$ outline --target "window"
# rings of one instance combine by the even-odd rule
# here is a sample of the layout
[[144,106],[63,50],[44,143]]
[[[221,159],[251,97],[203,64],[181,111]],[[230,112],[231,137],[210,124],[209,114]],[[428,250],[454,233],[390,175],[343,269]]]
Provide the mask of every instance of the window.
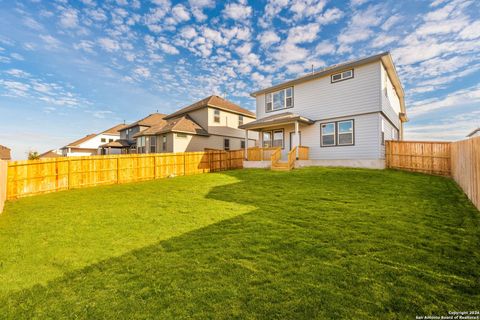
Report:
[[391,136],[392,140],[398,140],[397,131],[395,128],[392,128],[391,131]]
[[220,123],[220,110],[215,109],[214,112],[214,122],[219,123]]
[[239,115],[239,120],[238,124],[239,126],[243,125],[244,121],[244,119],[242,115]]
[[381,145],[385,145],[385,126],[384,119],[382,119],[381,122]]
[[156,153],[156,138],[155,136],[151,136],[150,139],[150,151],[148,152],[152,153]]
[[104,143],[106,142],[106,139],[105,138],[101,138],[101,142]]
[[263,132],[262,135],[263,147],[266,148],[271,147],[271,141],[272,139],[271,132]]
[[115,140],[113,139],[109,139],[109,142],[113,142]]
[[275,130],[277,131],[273,131],[273,141],[272,146],[275,147],[281,147],[283,150],[284,146],[284,134],[283,130]]
[[241,140],[240,144],[241,146],[240,147],[241,149],[245,149],[245,140]]
[[168,136],[164,135],[162,137],[162,151],[164,151],[164,153],[167,149],[167,137]]
[[271,93],[266,94],[266,112],[268,112],[293,107],[293,86],[288,88],[284,89]]
[[338,145],[352,145],[353,143],[353,120],[350,120],[346,121],[340,121],[337,123],[338,129]]
[[339,73],[333,74],[331,77],[331,81],[332,83],[337,82],[348,79],[353,78],[353,69],[351,69]]
[[228,139],[224,139],[224,150],[228,151],[229,149],[230,151],[230,140]]
[[332,123],[321,124],[321,146],[334,146],[336,142],[335,135],[335,124],[334,122]]
[[178,133],[176,134],[177,138],[186,138],[187,136],[187,134],[182,133]]
[[145,136],[144,136],[137,138],[137,153],[141,154],[145,153],[146,149],[145,147],[145,143],[146,141]]
[[343,120],[341,121],[326,123],[321,124],[321,147],[336,146],[343,146],[354,145],[354,120]]

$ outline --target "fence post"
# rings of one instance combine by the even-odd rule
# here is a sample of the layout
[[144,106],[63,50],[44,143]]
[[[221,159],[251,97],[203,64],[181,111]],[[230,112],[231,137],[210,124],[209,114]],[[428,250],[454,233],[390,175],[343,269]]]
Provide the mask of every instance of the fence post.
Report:
[[6,200],[7,196],[7,183],[8,179],[7,178],[8,168],[8,164],[6,161],[0,160],[0,214],[3,212],[4,204]]
[[68,180],[68,185],[67,189],[69,190],[71,187],[71,160],[67,158],[68,168],[68,175],[67,182]]
[[154,166],[154,179],[157,179],[157,173],[156,158],[156,154],[153,154],[153,158],[154,162],[153,160]]
[[186,155],[184,151],[183,154],[183,175],[186,176]]
[[120,175],[119,161],[120,157],[121,156],[117,155],[117,159],[116,163],[117,167],[116,173],[117,177],[116,181],[117,179],[116,183],[119,184],[120,178],[119,174]]

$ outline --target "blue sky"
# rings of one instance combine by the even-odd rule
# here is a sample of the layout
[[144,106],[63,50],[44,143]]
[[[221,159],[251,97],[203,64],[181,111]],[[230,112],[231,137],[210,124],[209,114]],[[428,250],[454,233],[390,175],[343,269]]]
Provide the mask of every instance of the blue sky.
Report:
[[406,92],[407,112],[411,121],[406,125],[406,139],[456,140],[462,138],[480,124],[480,2],[469,0],[400,1],[256,0],[237,0],[225,1],[203,0],[177,1],[98,0],[0,1],[0,144],[12,147],[15,159],[25,158],[28,150],[44,151],[62,146],[89,133],[101,131],[123,121],[130,122],[156,111],[168,113],[211,94],[220,94],[248,109],[254,109],[254,100],[247,95],[253,91],[310,72],[312,63],[316,69],[346,60],[390,50]]

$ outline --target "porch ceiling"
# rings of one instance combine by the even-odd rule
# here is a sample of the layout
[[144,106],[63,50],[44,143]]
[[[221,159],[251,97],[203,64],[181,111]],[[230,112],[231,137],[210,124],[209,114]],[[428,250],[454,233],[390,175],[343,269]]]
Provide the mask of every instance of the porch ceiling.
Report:
[[253,130],[258,130],[269,127],[283,125],[293,124],[296,122],[303,124],[311,125],[315,122],[312,120],[294,113],[289,112],[285,112],[280,114],[274,115],[253,121],[243,125],[239,126],[240,129]]

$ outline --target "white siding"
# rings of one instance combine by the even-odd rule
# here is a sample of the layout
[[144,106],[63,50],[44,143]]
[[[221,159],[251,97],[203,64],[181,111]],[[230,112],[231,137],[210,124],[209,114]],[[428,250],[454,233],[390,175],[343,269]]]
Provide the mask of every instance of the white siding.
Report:
[[382,110],[388,118],[392,121],[395,126],[399,129],[401,124],[399,117],[400,111],[401,113],[400,100],[388,75],[385,69],[381,63],[381,74],[382,78],[381,83],[381,102]]
[[[382,127],[382,123],[383,121],[384,137],[385,141],[388,140],[398,140],[399,134],[399,130],[388,121],[388,119],[381,115],[379,117],[380,139],[380,158],[383,159],[385,158],[385,146],[382,142],[381,135]],[[394,130],[395,134],[392,134]]]
[[[310,126],[301,128],[302,134],[302,145],[310,147],[310,159],[348,160],[379,159],[380,155],[379,122],[380,113],[374,113],[372,114],[341,118],[317,122]],[[354,145],[350,146],[342,146],[320,147],[320,124],[333,121],[347,120],[354,119]]]
[[376,62],[354,68],[354,78],[334,83],[331,83],[330,76],[320,78],[299,84],[294,86],[294,107],[271,112],[265,112],[265,94],[257,95],[257,119],[276,114],[286,112],[292,112],[309,118],[315,120],[373,112],[381,110],[381,96],[380,98],[381,73],[380,62]]

